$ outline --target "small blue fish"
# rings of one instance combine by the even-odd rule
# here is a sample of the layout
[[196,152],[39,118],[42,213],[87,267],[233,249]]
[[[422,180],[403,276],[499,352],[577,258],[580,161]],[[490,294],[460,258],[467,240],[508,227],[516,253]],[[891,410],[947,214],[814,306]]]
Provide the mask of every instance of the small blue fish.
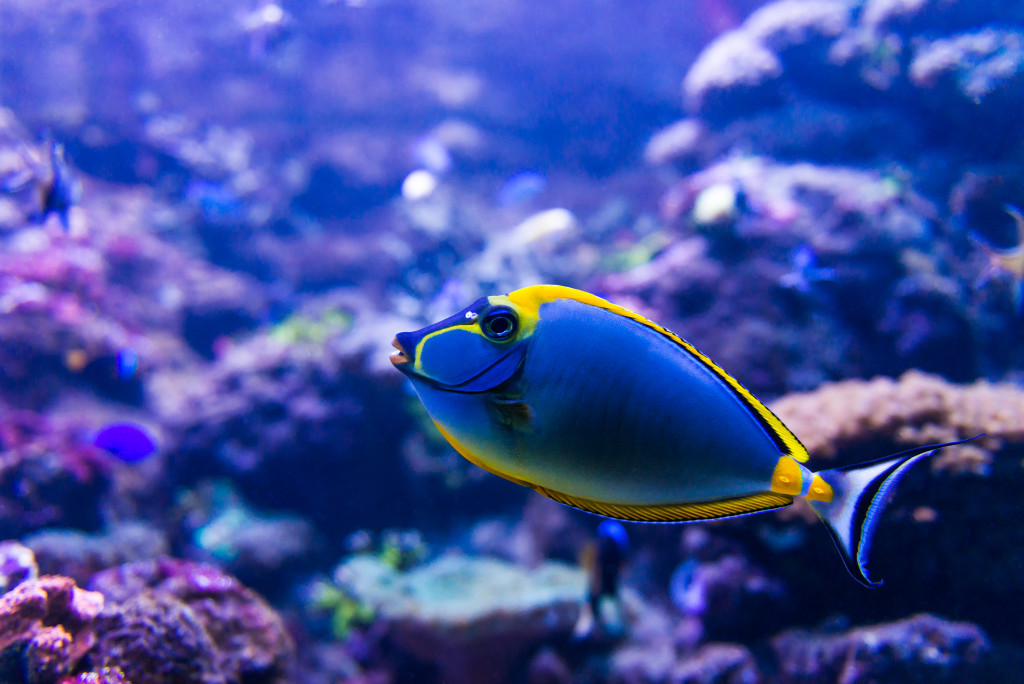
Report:
[[536,285],[501,296],[483,297],[457,314],[417,331],[397,334],[392,363],[408,377],[441,434],[467,459],[491,472],[569,506],[611,518],[645,522],[687,522],[738,516],[786,507],[800,497],[807,501],[830,531],[851,575],[865,586],[874,584],[867,571],[868,552],[883,510],[896,485],[910,467],[948,444],[924,447],[856,466],[813,471],[804,466],[810,455],[794,434],[739,382],[682,338],[640,315],[591,294],[562,286]]
[[[628,535],[623,525],[618,520],[608,519],[602,521],[598,527],[596,540],[584,547],[582,564],[588,575],[587,598],[574,629],[574,635],[578,638],[584,638],[592,635],[596,626],[600,624],[604,631],[611,636],[620,635],[624,630],[624,622],[618,596],[619,578],[630,546]],[[603,601],[611,606],[607,612],[602,610]]]
[[836,272],[834,268],[828,267],[821,267],[817,265],[817,256],[813,248],[806,244],[801,244],[793,250],[791,257],[791,270],[779,278],[779,282],[783,287],[792,288],[803,294],[808,293],[814,283],[835,280]]
[[547,178],[538,171],[530,170],[523,170],[509,176],[504,182],[498,191],[496,199],[498,206],[503,207],[517,206],[528,203],[544,191],[547,186]]
[[198,209],[204,221],[211,224],[227,224],[239,222],[244,218],[244,205],[240,197],[230,188],[222,184],[205,180],[193,180],[188,183],[185,192],[185,201]]
[[66,232],[70,229],[69,214],[71,207],[79,203],[81,196],[81,183],[74,175],[66,159],[64,145],[51,140],[49,144],[50,178],[39,184],[39,210],[30,217],[34,222],[42,223],[52,214],[57,215]]
[[132,348],[124,348],[117,353],[116,360],[116,369],[118,377],[122,380],[129,381],[134,378],[138,368],[139,359],[137,354]]
[[93,445],[113,455],[125,463],[137,463],[152,455],[157,449],[155,441],[142,427],[132,423],[123,422],[110,424],[99,431],[93,439]]

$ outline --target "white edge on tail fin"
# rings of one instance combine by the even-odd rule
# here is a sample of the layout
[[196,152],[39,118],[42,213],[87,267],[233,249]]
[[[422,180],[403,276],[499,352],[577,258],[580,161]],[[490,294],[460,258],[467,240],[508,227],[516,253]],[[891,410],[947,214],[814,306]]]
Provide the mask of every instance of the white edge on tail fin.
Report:
[[871,580],[867,571],[867,562],[873,538],[885,507],[891,498],[897,484],[911,467],[919,461],[930,457],[940,449],[969,441],[970,440],[924,446],[874,461],[842,468],[820,471],[816,473],[833,488],[834,496],[831,502],[809,501],[812,507],[828,528],[849,572],[857,581],[866,586],[876,586],[883,583]]

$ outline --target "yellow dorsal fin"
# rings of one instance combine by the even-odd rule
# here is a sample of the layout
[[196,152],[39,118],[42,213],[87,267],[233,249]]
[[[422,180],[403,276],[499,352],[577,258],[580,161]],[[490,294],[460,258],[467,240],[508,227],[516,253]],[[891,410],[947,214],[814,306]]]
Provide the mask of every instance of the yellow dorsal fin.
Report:
[[769,492],[763,492],[742,497],[698,503],[650,505],[640,505],[605,503],[566,494],[534,485],[529,485],[541,494],[558,502],[584,511],[622,520],[641,522],[659,522],[663,523],[708,520],[735,516],[781,508],[791,505],[795,499],[791,496]]
[[806,462],[809,458],[808,452],[799,440],[774,413],[735,379],[693,346],[674,333],[642,316],[625,308],[586,292],[562,286],[550,285],[536,285],[512,292],[508,296],[516,305],[528,311],[536,318],[541,304],[560,299],[570,299],[615,313],[640,323],[666,337],[682,348],[732,389],[736,396],[747,406],[782,452],[800,462]]

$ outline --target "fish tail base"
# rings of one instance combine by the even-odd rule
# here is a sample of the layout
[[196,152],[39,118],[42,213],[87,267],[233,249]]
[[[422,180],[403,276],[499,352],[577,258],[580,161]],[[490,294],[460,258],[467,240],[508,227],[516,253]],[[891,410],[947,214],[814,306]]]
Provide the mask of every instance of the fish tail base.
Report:
[[874,461],[847,467],[818,471],[815,476],[831,487],[831,496],[823,498],[807,497],[808,502],[827,527],[851,575],[862,584],[869,587],[883,584],[868,577],[867,563],[874,535],[886,506],[891,499],[898,483],[914,464],[931,456],[942,448],[964,442],[954,442],[922,447]]

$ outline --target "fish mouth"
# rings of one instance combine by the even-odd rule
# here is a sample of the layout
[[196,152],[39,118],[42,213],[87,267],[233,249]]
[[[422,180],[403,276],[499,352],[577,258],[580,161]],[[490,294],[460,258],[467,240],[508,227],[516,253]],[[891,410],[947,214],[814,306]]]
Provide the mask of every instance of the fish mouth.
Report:
[[402,346],[397,337],[392,340],[392,345],[397,351],[391,354],[389,357],[392,363],[396,368],[410,363],[411,359],[407,355],[406,351]]

